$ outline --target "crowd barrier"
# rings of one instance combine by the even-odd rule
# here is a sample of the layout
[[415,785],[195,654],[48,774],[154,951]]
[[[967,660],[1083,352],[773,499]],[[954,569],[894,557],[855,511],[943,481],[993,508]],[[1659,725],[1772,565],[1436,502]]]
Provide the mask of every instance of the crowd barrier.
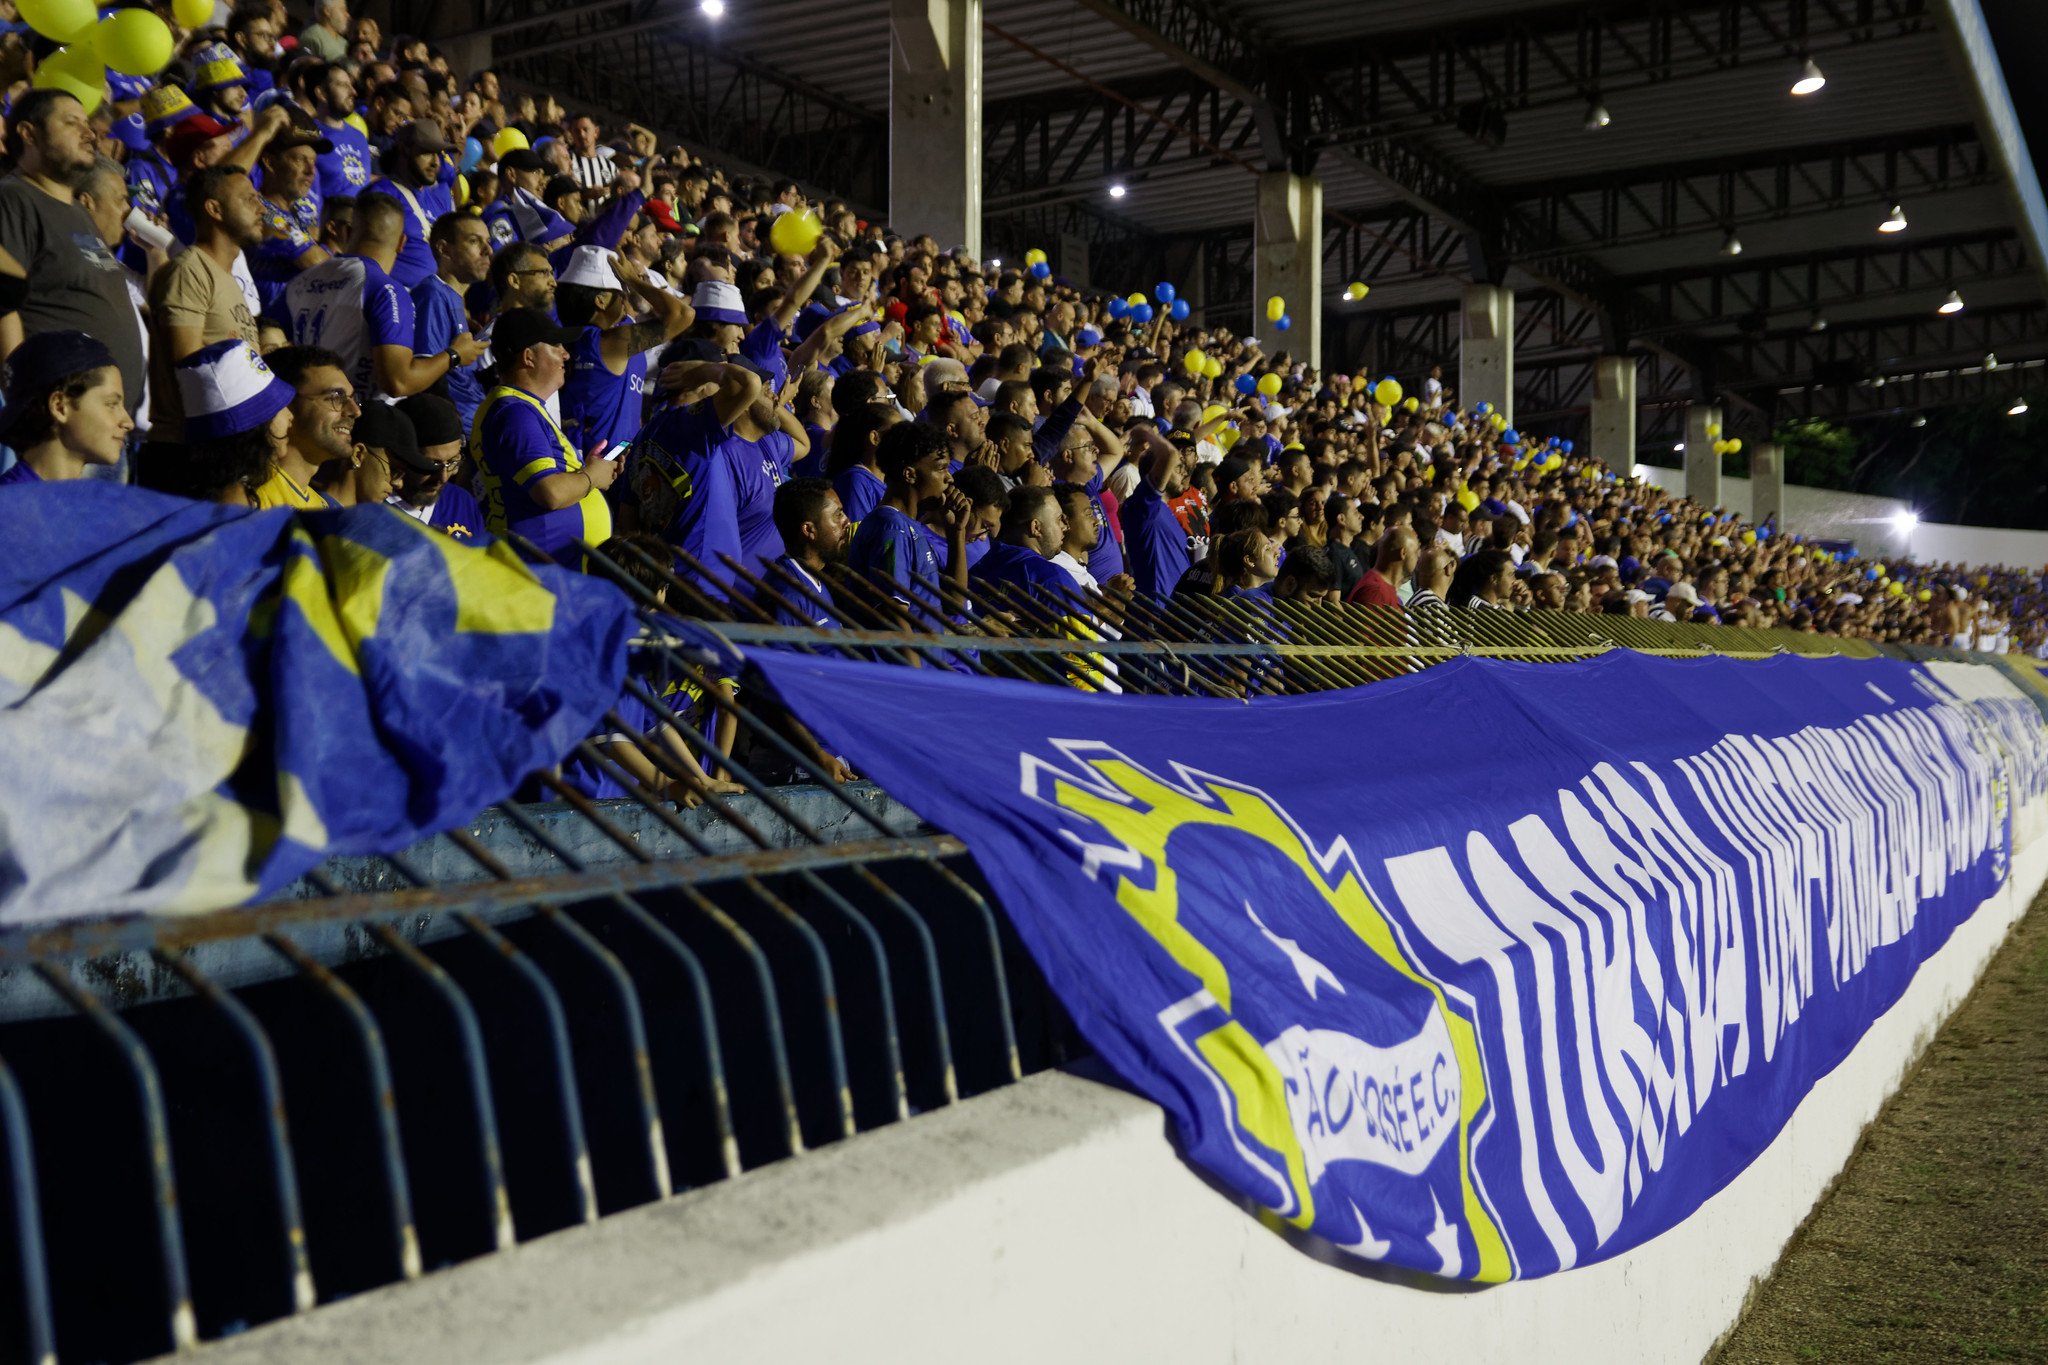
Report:
[[[2043,876],[2038,801],[2011,808],[2009,864],[1847,1058],[1816,1083],[1774,1142],[1677,1226],[1593,1267],[1480,1292],[1438,1293],[1433,1279],[1372,1278],[1304,1254],[1198,1178],[1169,1144],[1155,1108],[1059,1070],[1091,1052],[1021,940],[986,871],[954,836],[840,788],[778,789],[741,762],[731,765],[750,798],[687,816],[657,802],[594,803],[557,783],[544,806],[505,803],[404,853],[314,872],[294,895],[251,908],[180,918],[90,919],[0,935],[0,1353],[45,1360],[124,1362],[208,1342],[225,1358],[374,1358],[378,1331],[438,1342],[435,1359],[505,1358],[506,1334],[531,1321],[492,1294],[543,1304],[548,1284],[523,1281],[598,1246],[700,1266],[723,1247],[733,1268],[648,1286],[629,1306],[592,1285],[561,1352],[625,1338],[647,1349],[608,1358],[669,1358],[682,1343],[781,1355],[827,1337],[853,1358],[936,1358],[972,1318],[1035,1325],[974,1352],[988,1360],[1042,1353],[1075,1339],[1048,1305],[1064,1303],[1112,1343],[1118,1294],[1134,1317],[1165,1325],[1121,1357],[1356,1351],[1348,1322],[1370,1319],[1392,1357],[1488,1349],[1497,1358],[1525,1332],[1559,1330],[1650,1275],[1668,1296],[1606,1358],[1681,1359],[1729,1320],[1932,1028],[1960,996]],[[658,662],[709,684],[728,647],[948,664],[964,673],[1126,694],[1208,697],[1324,692],[1412,677],[1459,658],[1580,662],[1625,653],[1664,657],[1897,659],[1906,650],[1797,634],[1655,624],[1618,617],[1446,612],[1424,628],[1395,611],[1145,602],[1103,631],[1093,602],[983,604],[1010,613],[1003,634],[848,609],[851,630],[794,632],[706,606],[714,641],[647,608],[634,644],[636,672]],[[753,757],[811,763],[769,696],[718,703],[755,739]],[[1992,691],[2048,712],[2040,671],[2010,658]],[[908,1306],[957,1283],[960,1294],[906,1336]],[[868,1292],[869,1304],[830,1327],[817,1315]],[[819,1222],[818,1202],[845,1201],[844,1218]]]

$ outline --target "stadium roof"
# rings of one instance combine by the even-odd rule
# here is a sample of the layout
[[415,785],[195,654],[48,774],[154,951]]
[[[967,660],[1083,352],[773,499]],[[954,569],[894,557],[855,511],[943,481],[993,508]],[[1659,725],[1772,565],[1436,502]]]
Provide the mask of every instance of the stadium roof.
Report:
[[[1455,357],[1458,295],[1470,279],[1509,284],[1521,298],[1517,406],[1528,418],[1583,410],[1595,352],[1627,348],[1645,357],[1644,402],[1720,398],[1733,428],[1760,431],[1770,417],[1865,415],[2017,389],[2047,373],[2048,306],[2041,263],[2048,224],[2022,126],[2048,120],[2048,91],[2028,83],[2009,98],[1993,49],[2040,51],[2048,20],[2034,1],[1922,0],[1384,0],[1346,5],[1304,0],[983,0],[985,249],[992,254],[1043,245],[1066,272],[1112,288],[1191,277],[1199,259],[1210,320],[1250,322],[1253,175],[1284,167],[1323,180],[1327,356],[1363,356],[1374,370]],[[828,0],[731,0],[717,22],[665,0],[571,6],[495,36],[500,71],[678,132],[733,164],[774,168],[878,210],[886,205],[889,6]],[[1808,59],[1827,79],[1817,93],[1790,93]],[[531,0],[507,0],[485,27],[507,24]],[[1363,304],[1337,297],[1352,280],[1372,286]],[[1935,311],[1953,289],[1965,300],[1961,313]],[[1878,231],[1897,205],[1906,230]]]

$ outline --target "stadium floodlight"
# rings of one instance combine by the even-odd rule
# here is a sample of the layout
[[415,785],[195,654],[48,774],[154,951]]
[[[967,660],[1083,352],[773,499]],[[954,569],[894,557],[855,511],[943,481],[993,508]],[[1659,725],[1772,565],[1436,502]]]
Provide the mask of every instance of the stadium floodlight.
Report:
[[1889,217],[1880,224],[1879,231],[1887,233],[1896,233],[1904,230],[1909,226],[1901,205],[1893,205]]
[[1909,533],[1917,526],[1919,520],[1916,513],[1909,511],[1896,515],[1892,520],[1894,527],[1902,532]]
[[1910,424],[1914,429],[1923,428],[1927,425],[1927,417],[1923,414],[1914,416]]
[[1826,79],[1817,64],[1810,57],[1803,62],[1800,74],[1789,89],[1796,96],[1804,96],[1817,92],[1825,86]]
[[1127,191],[1126,187],[1120,183],[1113,183],[1108,188],[1108,192],[1109,196],[1116,199],[1120,199],[1126,195]]
[[715,19],[721,18],[725,11],[724,0],[700,0],[699,9],[707,18]]
[[1612,121],[1610,113],[1604,105],[1596,101],[1588,109],[1584,126],[1586,131],[1596,131],[1606,128]]
[[2007,415],[2012,416],[2025,415],[2029,410],[2026,399],[2021,396],[2008,410]]
[[1951,315],[1962,311],[1965,305],[1958,291],[1951,290],[1944,301],[1938,308],[1938,312],[1945,315]]
[[1744,248],[1737,232],[1731,229],[1728,233],[1720,249],[1721,254],[1733,257],[1738,256],[1743,252]]

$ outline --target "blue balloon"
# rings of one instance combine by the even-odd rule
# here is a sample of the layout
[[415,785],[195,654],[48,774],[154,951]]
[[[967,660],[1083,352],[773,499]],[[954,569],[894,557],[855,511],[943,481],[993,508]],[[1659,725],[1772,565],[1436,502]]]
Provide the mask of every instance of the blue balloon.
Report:
[[1487,402],[1481,402],[1476,405],[1474,410],[1476,414],[1483,416],[1490,414],[1492,410],[1491,404]]
[[1516,429],[1508,428],[1501,433],[1501,441],[1508,445],[1519,445],[1521,441],[1520,435]]
[[1282,332],[1291,329],[1291,316],[1284,313],[1275,321],[1275,327]]
[[1141,324],[1148,323],[1154,318],[1154,308],[1148,303],[1142,303],[1132,307],[1130,315],[1133,320]]
[[1155,286],[1154,295],[1160,302],[1170,303],[1176,299],[1176,290],[1170,282],[1161,282]]
[[1186,300],[1176,298],[1172,300],[1169,315],[1175,321],[1185,320],[1190,314],[1191,309]]
[[1036,278],[1042,280],[1049,278],[1052,272],[1048,263],[1041,261],[1030,267],[1030,273]]
[[1119,296],[1110,299],[1106,307],[1108,315],[1114,319],[1121,319],[1127,317],[1130,312],[1130,306],[1126,300]]
[[1252,375],[1248,373],[1239,375],[1235,381],[1234,387],[1239,394],[1249,395],[1255,393],[1257,389],[1257,379]]
[[1864,577],[1866,581],[1875,582],[1880,576],[1878,572],[1874,567],[1866,570]]
[[469,136],[464,143],[464,153],[458,169],[465,172],[475,168],[483,160],[483,147],[479,140]]
[[1560,443],[1560,448],[1563,452],[1568,454],[1572,452],[1574,447],[1570,440],[1565,440]]

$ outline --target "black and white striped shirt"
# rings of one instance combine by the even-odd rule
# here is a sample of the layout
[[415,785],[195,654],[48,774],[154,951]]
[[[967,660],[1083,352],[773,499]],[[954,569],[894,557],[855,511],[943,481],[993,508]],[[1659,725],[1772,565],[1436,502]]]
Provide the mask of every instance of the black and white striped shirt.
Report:
[[588,157],[570,153],[571,175],[581,189],[598,189],[609,185],[616,176],[613,163],[614,153],[611,148],[601,145]]

